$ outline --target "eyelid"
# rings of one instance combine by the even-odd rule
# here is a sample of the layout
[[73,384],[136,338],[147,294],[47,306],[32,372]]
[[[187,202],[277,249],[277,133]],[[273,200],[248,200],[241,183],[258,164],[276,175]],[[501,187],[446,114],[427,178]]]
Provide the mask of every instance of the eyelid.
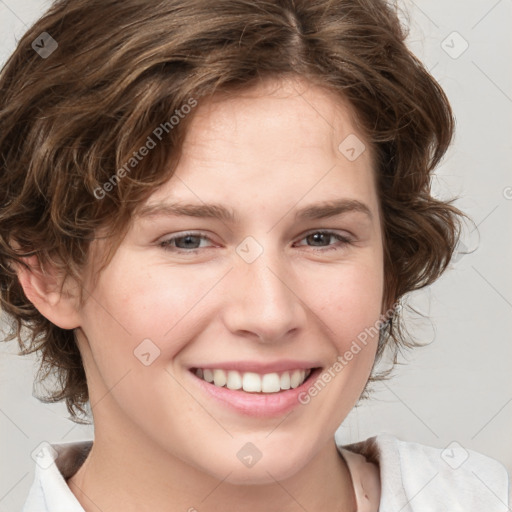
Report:
[[[205,232],[197,231],[185,231],[183,232],[179,232],[170,236],[157,240],[156,245],[162,246],[167,243],[177,239],[184,238],[188,236],[196,237],[208,240],[210,242],[214,243],[210,235]],[[174,248],[176,252],[186,252],[191,253],[200,249],[188,249]]]
[[309,236],[317,233],[327,235],[337,239],[341,246],[335,244],[331,244],[326,246],[314,246],[300,245],[300,247],[308,247],[315,252],[325,252],[331,250],[340,250],[343,246],[354,244],[355,240],[354,236],[346,232],[346,234],[342,234],[335,230],[329,229],[314,229],[305,233],[300,236],[297,241],[300,241],[305,239]]
[[302,240],[310,235],[318,233],[329,234],[335,236],[339,236],[348,239],[353,240],[356,238],[351,233],[345,230],[341,230],[343,232],[339,232],[340,230],[325,228],[316,228],[318,229],[313,229],[306,232],[300,235],[300,237],[296,240]]
[[[339,250],[343,247],[355,243],[355,237],[351,234],[345,231],[344,235],[335,230],[324,228],[312,229],[300,235],[293,244],[301,241],[314,234],[319,234],[328,235],[337,239],[339,244],[341,243],[341,247],[335,244],[331,244],[326,246],[317,246],[299,245],[299,247],[308,247],[314,252],[321,253],[330,250]],[[207,240],[213,243],[211,236],[204,232],[200,231],[186,231],[179,232],[167,238],[159,240],[157,244],[166,250],[180,254],[194,254],[203,249],[208,249],[213,247],[203,247],[186,249],[170,246],[170,242],[189,236]]]

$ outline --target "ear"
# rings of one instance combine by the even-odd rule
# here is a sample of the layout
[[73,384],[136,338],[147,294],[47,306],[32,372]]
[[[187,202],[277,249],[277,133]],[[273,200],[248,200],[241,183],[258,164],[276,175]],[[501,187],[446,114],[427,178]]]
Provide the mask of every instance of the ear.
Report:
[[23,258],[29,269],[22,265],[17,265],[17,276],[26,296],[41,314],[54,324],[63,329],[73,329],[80,326],[79,304],[78,293],[79,288],[76,284],[72,285],[71,280],[59,276],[55,268],[49,265],[42,269],[36,256]]

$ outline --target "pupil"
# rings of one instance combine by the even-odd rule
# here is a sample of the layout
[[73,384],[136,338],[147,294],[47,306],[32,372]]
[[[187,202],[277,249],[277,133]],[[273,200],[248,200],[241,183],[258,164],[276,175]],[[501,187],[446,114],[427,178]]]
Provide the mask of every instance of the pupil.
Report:
[[321,237],[325,237],[328,236],[324,233],[316,233],[312,235],[310,235],[316,243],[317,242],[321,242]]
[[[193,241],[195,240],[193,239],[197,239],[197,237],[192,235],[188,235],[180,238],[184,241],[183,245],[187,246],[189,249],[189,242],[192,241],[192,245],[194,245]],[[197,243],[197,240],[196,241]]]

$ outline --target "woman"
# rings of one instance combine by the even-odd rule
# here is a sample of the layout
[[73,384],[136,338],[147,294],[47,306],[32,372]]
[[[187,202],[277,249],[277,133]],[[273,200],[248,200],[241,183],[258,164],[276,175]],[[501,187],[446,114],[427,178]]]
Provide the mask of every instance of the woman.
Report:
[[[506,470],[496,461],[473,452],[468,463],[455,471],[441,459],[439,450],[381,435],[345,448],[335,443],[333,434],[364,392],[383,349],[408,343],[399,329],[399,301],[405,294],[434,282],[447,267],[457,242],[460,211],[430,195],[430,176],[451,142],[454,121],[444,92],[406,47],[396,13],[382,1],[171,1],[167,2],[70,0],[57,2],[24,36],[1,76],[0,136],[2,208],[0,218],[3,308],[15,319],[14,337],[26,325],[30,334],[27,350],[41,350],[46,367],[58,373],[61,385],[53,399],[64,399],[76,420],[90,401],[95,431],[94,442],[45,446],[39,455],[36,477],[24,511],[236,510],[506,510],[508,488]],[[497,499],[474,485],[474,475],[495,481]]]

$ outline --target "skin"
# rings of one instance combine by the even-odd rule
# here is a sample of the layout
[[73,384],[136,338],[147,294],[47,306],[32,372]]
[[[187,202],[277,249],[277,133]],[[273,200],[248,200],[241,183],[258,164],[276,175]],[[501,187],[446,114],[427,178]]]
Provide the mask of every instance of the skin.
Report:
[[[159,215],[134,218],[128,233],[106,269],[93,281],[95,264],[103,249],[100,241],[94,242],[84,284],[88,298],[80,309],[71,287],[61,295],[38,274],[19,273],[26,292],[42,313],[58,325],[74,328],[86,371],[95,427],[95,440],[90,456],[68,484],[86,511],[258,511],[335,510],[352,511],[357,509],[349,472],[334,443],[334,433],[356,403],[366,383],[374,361],[377,339],[373,338],[309,404],[297,406],[289,413],[269,419],[245,416],[208,399],[193,382],[187,367],[228,360],[274,361],[289,358],[318,361],[327,369],[363,331],[374,325],[385,310],[382,303],[384,287],[381,220],[369,145],[354,125],[349,107],[340,99],[306,82],[286,80],[263,85],[228,99],[198,104],[175,175],[149,198],[147,206],[162,202],[219,203],[236,211],[240,219],[235,225],[218,219]],[[371,217],[355,210],[327,219],[295,221],[294,211],[320,201],[342,199],[358,200],[368,206]],[[355,161],[349,161],[337,148],[349,134],[356,134],[368,147]],[[188,247],[199,247],[196,253],[185,253],[187,245],[181,240],[181,253],[166,240],[189,230],[207,235]],[[150,338],[161,354],[147,367],[133,353],[142,340]],[[250,235],[264,252],[249,265],[235,250]],[[249,469],[235,455],[248,441],[257,446],[263,457]],[[318,230],[330,230],[351,240],[345,245],[329,234],[317,240],[311,235]]]

